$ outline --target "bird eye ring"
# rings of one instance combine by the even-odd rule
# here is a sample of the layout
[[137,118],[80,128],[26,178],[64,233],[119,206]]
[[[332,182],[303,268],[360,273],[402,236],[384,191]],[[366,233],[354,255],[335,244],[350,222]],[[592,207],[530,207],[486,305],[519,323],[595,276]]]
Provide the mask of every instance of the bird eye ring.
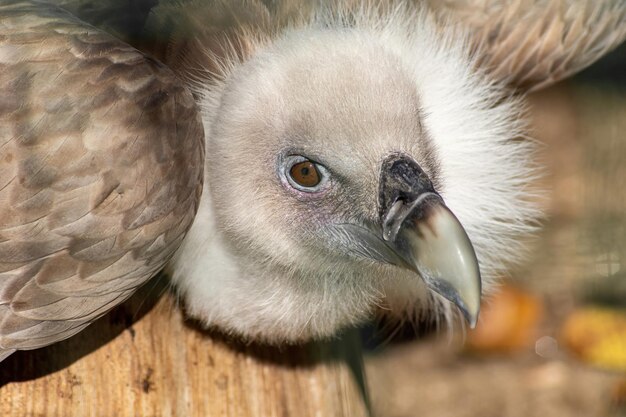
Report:
[[321,165],[301,156],[288,156],[285,166],[285,175],[290,185],[298,190],[306,192],[313,192],[318,191],[327,179],[327,170]]

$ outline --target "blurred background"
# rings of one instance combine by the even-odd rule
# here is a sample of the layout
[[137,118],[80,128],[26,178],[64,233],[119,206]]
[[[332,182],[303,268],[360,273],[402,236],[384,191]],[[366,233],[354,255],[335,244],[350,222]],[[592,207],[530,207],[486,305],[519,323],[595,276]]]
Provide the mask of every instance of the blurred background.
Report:
[[502,293],[484,304],[478,329],[466,333],[432,332],[417,338],[404,331],[386,343],[372,343],[364,358],[375,415],[386,417],[435,417],[626,416],[626,44],[575,77],[529,97],[533,137],[541,141],[540,158],[546,169],[541,185],[546,192],[544,203],[547,216],[537,239],[529,244],[530,254],[526,262],[504,276]]

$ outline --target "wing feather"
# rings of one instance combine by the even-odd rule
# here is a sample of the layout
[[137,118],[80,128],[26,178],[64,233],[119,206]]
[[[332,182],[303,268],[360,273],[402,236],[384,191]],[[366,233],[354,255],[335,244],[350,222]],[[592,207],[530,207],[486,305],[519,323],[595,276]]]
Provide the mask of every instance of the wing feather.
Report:
[[[430,8],[441,17],[442,22],[460,24],[468,33],[480,66],[488,69],[495,78],[505,81],[514,87],[529,90],[542,88],[568,77],[590,65],[626,39],[626,0],[412,0],[417,4]],[[142,47],[152,52],[179,73],[193,80],[207,78],[198,68],[202,68],[208,74],[220,74],[220,58],[237,50],[244,57],[250,47],[244,42],[251,37],[238,35],[249,33],[270,34],[283,27],[292,25],[319,9],[337,7],[339,11],[400,3],[395,0],[368,1],[340,0],[317,1],[287,0],[161,0],[151,11],[145,22],[146,29],[143,33]]]
[[0,360],[16,349],[32,349],[69,337],[125,299],[137,288],[161,269],[179,245],[193,219],[199,200],[203,175],[203,129],[193,98],[169,69],[117,39],[80,21],[69,13],[52,5],[29,0],[4,0],[0,6]]
[[540,89],[572,75],[590,65],[626,39],[626,1],[620,0],[515,0],[511,1],[495,0],[427,0],[430,7],[446,18],[455,21],[468,28],[481,64],[485,66],[498,78],[514,86],[529,90]]

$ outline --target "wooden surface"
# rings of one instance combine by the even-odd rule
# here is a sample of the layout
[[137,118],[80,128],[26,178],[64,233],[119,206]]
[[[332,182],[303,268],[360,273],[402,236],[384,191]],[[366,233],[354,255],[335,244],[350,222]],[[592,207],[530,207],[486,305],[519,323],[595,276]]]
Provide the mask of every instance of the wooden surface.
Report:
[[81,416],[142,416],[234,416],[238,417],[259,416],[342,416],[357,417],[367,415],[360,349],[356,337],[348,335],[333,342],[282,349],[239,344],[227,341],[222,336],[205,332],[196,325],[185,321],[179,308],[174,306],[173,297],[168,293],[163,278],[150,283],[127,302],[73,338],[40,350],[16,353],[0,364],[0,416]]

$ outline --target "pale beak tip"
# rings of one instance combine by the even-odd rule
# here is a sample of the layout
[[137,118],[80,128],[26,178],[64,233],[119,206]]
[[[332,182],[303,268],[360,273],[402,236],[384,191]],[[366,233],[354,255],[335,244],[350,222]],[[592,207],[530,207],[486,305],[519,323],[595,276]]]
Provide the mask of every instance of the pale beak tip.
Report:
[[456,294],[453,296],[447,298],[460,310],[469,326],[473,330],[476,326],[478,321],[480,310],[480,301],[476,302],[466,302],[470,300],[466,300]]
[[[462,301],[457,299],[458,302],[455,303],[461,311],[467,322],[472,330],[476,327],[478,321],[480,310],[480,295],[478,298],[474,300],[466,300],[468,299]],[[480,294],[480,289],[478,293]]]
[[475,329],[476,326],[478,321],[479,315],[479,310],[477,310],[473,313],[470,313],[467,309],[463,308],[460,308],[466,320],[469,325],[470,329]]

